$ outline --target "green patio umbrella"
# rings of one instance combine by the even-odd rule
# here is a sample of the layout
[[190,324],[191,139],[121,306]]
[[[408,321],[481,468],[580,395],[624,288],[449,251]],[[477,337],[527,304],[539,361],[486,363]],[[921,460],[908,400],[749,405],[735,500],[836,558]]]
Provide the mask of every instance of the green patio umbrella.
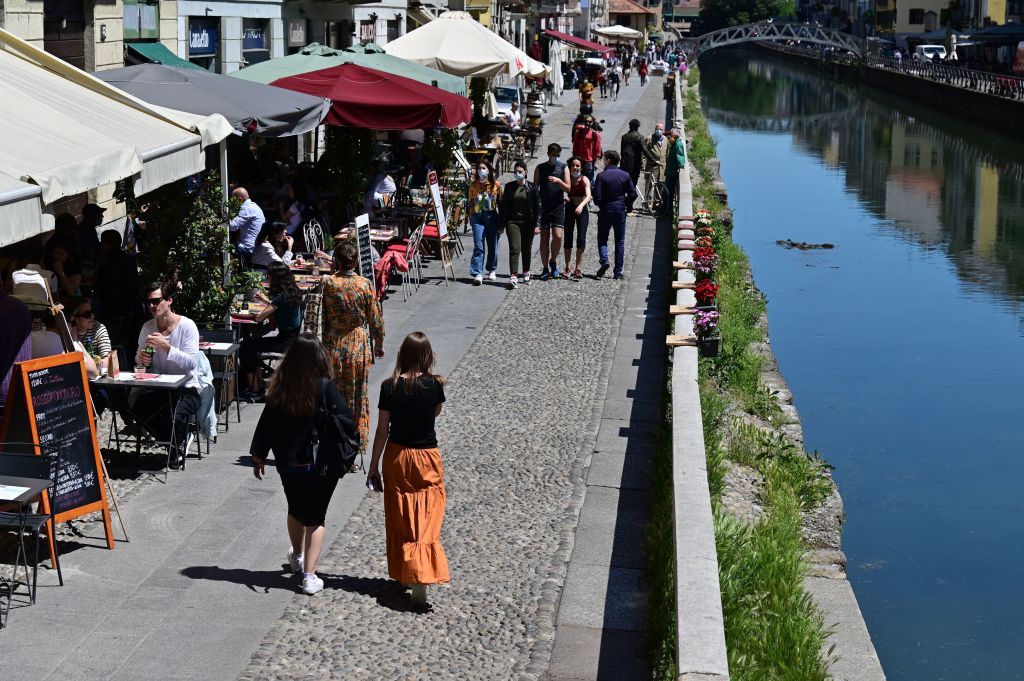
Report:
[[348,63],[354,63],[361,66],[413,79],[428,84],[433,84],[451,93],[467,96],[467,87],[464,79],[385,53],[381,47],[373,43],[341,49],[332,48],[316,43],[311,43],[296,54],[255,64],[228,75],[266,84],[279,79],[320,70]]

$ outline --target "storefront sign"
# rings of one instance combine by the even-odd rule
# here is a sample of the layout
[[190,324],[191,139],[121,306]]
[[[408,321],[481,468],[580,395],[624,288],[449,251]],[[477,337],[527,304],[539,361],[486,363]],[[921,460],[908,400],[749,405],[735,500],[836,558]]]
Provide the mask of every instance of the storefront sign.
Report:
[[245,26],[243,30],[242,47],[243,50],[262,50],[267,49],[266,40],[266,30],[265,26]]
[[189,26],[189,57],[213,56],[217,53],[218,36],[217,20],[192,20]]
[[305,19],[290,19],[288,25],[288,47],[303,47],[307,44],[306,37],[306,27],[307,23]]
[[437,172],[431,171],[428,175],[428,182],[433,202],[439,235],[443,239],[447,236],[448,232],[445,211],[440,193]]
[[374,21],[365,20],[360,22],[360,39],[364,42],[373,42],[376,38],[376,22]]

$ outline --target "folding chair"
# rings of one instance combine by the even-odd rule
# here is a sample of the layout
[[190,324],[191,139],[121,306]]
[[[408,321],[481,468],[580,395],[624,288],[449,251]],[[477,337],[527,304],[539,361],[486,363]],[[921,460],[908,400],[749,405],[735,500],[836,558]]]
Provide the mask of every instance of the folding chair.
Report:
[[[15,572],[24,558],[26,585],[31,584],[30,601],[33,605],[36,600],[39,553],[42,529],[46,527],[49,538],[53,539],[54,551],[53,557],[60,585],[64,584],[59,560],[56,549],[55,526],[52,514],[5,511],[0,513],[0,528],[15,529],[19,531],[17,554],[15,562]],[[49,492],[52,498],[53,488],[56,482],[51,476],[51,470],[57,455],[53,450],[47,452],[45,447],[32,443],[4,442],[3,446],[4,452],[0,457],[0,474],[38,480],[50,480]],[[31,582],[29,582],[28,563],[28,554],[24,539],[26,531],[33,533],[35,545],[35,554]],[[4,620],[9,609],[12,593],[8,595]],[[37,456],[33,450],[42,452]],[[21,449],[29,451],[10,451]]]

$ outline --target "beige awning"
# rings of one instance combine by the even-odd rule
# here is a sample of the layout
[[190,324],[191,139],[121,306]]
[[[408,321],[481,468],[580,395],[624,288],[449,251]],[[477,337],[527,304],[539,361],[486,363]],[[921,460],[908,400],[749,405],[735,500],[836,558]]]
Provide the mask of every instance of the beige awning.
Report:
[[[220,114],[204,117],[150,106],[0,29],[0,120],[3,126],[3,142],[0,146],[0,173],[19,182],[39,185],[42,205],[134,176],[134,189],[139,195],[205,169],[203,146],[220,140],[231,133],[231,126]],[[31,224],[14,228],[17,233],[29,236],[34,233]],[[0,229],[10,231],[6,223]]]
[[0,247],[14,243],[52,228],[53,217],[42,214],[41,191],[38,186],[22,182],[0,173]]
[[448,73],[463,77],[491,77],[503,74],[515,75],[545,75],[548,71],[548,67],[530,57],[475,20],[468,12],[450,11],[441,14],[438,18],[388,43],[384,48],[387,53]]

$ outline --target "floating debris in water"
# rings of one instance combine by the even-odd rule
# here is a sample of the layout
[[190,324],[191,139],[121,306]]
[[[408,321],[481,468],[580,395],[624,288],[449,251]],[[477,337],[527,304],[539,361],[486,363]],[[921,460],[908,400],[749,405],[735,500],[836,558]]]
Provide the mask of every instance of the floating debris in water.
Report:
[[836,247],[831,243],[813,244],[806,242],[796,242],[789,239],[777,240],[776,243],[781,246],[788,248],[794,248],[802,250],[821,249],[832,249]]

